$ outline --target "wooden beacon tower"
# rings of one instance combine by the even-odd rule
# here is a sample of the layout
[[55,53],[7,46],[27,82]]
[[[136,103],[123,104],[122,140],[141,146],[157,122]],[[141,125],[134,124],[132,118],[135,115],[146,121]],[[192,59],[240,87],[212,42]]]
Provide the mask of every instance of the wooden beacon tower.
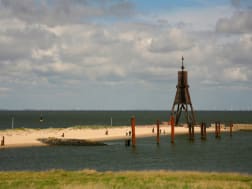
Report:
[[[188,78],[187,71],[184,71],[184,66],[183,64],[184,58],[182,55],[182,62],[181,71],[178,71],[178,83],[176,87],[177,89],[176,94],[172,108],[172,114],[175,118],[175,125],[178,125],[179,120],[181,116],[182,111],[185,111],[186,119],[188,125],[195,125],[196,123],[195,115],[194,112],[189,92]],[[176,107],[176,112],[175,110]]]

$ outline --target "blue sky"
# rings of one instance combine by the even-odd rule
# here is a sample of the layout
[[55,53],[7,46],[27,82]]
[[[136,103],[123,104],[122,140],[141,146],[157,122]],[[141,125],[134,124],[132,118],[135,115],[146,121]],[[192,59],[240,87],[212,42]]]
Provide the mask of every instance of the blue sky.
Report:
[[53,0],[49,1],[31,0],[0,0],[0,109],[67,109],[98,110],[127,110],[131,109],[146,110],[170,110],[176,93],[177,75],[181,62],[181,57],[185,56],[185,66],[188,71],[191,99],[196,110],[251,110],[252,78],[252,3],[248,0],[231,0],[213,1],[193,0],[172,1],[160,0],[154,1],[134,0],[88,0],[84,1],[72,0]]
[[165,11],[175,10],[181,8],[188,8],[197,9],[213,7],[220,6],[226,6],[230,4],[230,1],[228,0],[215,0],[211,1],[197,0],[191,1],[193,0],[182,0],[178,1],[174,0],[169,1],[165,0],[148,1],[144,0],[136,0],[134,1],[133,1],[136,6],[136,8],[142,11],[152,12]]

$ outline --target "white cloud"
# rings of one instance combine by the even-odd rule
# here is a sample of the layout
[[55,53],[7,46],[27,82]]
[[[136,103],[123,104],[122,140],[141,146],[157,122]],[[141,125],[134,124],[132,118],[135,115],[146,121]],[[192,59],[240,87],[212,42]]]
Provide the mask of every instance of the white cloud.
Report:
[[[129,91],[138,92],[139,96],[149,93],[153,96],[156,90],[160,93],[176,91],[177,70],[181,67],[181,56],[185,56],[185,66],[189,73],[189,84],[196,88],[208,88],[213,90],[217,87],[226,85],[231,87],[250,86],[252,78],[252,35],[247,24],[248,20],[246,16],[237,18],[243,25],[242,30],[247,32],[226,35],[221,32],[215,32],[215,25],[218,19],[225,14],[232,21],[232,12],[226,13],[230,8],[222,8],[202,10],[198,12],[182,10],[175,14],[161,14],[154,18],[148,14],[145,19],[136,18],[125,22],[120,19],[134,10],[134,6],[126,1],[111,4],[108,0],[101,8],[101,2],[84,1],[81,5],[81,1],[64,1],[61,6],[59,1],[53,1],[51,5],[40,0],[38,8],[33,1],[25,7],[26,2],[12,1],[2,1],[0,5],[0,22],[1,26],[0,31],[0,82],[5,84],[0,92],[7,94],[9,88],[4,86],[11,86],[11,91],[23,91],[24,95],[28,89],[33,93],[57,94],[72,89],[77,91],[86,96],[106,90],[110,87],[117,91],[129,95]],[[114,22],[108,18],[112,16],[118,20]],[[105,18],[106,22],[102,24],[99,19]],[[116,10],[109,11],[113,6]],[[232,31],[230,28],[224,31]],[[164,21],[160,22],[161,17]]]
[[251,33],[252,31],[252,18],[251,20],[252,15],[252,11],[250,10],[247,10],[243,11],[239,11],[234,13],[234,15],[229,18],[223,18],[219,19],[216,25],[216,30],[217,32],[236,33]]
[[51,47],[53,48],[43,49],[32,49],[32,50],[31,54],[32,53],[31,57],[35,59],[39,59],[37,60],[42,59],[48,57],[54,57],[56,53],[57,54],[58,54],[58,50],[56,46]]
[[180,51],[186,50],[190,48],[192,48],[193,44],[192,40],[190,40],[188,36],[185,35],[187,34],[180,29],[174,28],[170,29],[170,30],[158,35],[158,36],[151,40],[151,43],[149,49],[154,52],[164,52],[175,51],[182,50]]
[[224,69],[223,74],[224,72],[224,76],[227,80],[231,81],[229,80],[234,81],[247,81],[248,79],[246,74],[247,73],[240,69],[242,68],[239,67],[235,67],[237,68],[228,68]]

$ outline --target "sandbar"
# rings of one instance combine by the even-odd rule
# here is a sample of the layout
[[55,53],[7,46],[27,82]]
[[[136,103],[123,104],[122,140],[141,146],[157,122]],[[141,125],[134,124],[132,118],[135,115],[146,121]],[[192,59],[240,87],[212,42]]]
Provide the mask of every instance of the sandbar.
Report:
[[[65,128],[57,128],[35,129],[30,129],[26,128],[20,129],[14,129],[0,130],[0,139],[1,141],[4,135],[4,146],[0,146],[0,148],[26,147],[39,146],[43,146],[48,145],[37,139],[45,138],[45,139],[50,137],[57,138],[72,139],[87,140],[95,142],[100,142],[118,140],[123,140],[130,139],[129,132],[132,128],[129,126],[111,127],[107,128],[103,127],[97,128],[91,128],[92,126],[89,127],[85,127],[77,128],[73,127]],[[136,138],[148,137],[157,136],[156,125],[140,125],[136,127]],[[160,124],[160,136],[165,135],[170,138],[171,126],[166,123],[162,123],[164,124]],[[182,134],[188,134],[188,129],[185,125],[183,126],[175,127],[175,135]],[[207,128],[207,133],[216,131],[214,127]],[[196,125],[195,129],[195,133],[200,133],[200,127]],[[223,130],[228,132],[228,129]]]

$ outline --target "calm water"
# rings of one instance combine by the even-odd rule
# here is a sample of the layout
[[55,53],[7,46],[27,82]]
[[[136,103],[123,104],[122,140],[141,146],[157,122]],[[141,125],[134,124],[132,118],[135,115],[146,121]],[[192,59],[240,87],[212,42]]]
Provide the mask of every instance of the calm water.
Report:
[[[71,170],[92,169],[101,171],[114,170],[157,170],[161,169],[170,170],[193,170],[208,171],[231,172],[239,172],[252,174],[252,132],[236,132],[232,138],[227,133],[222,135],[221,139],[216,139],[212,134],[208,135],[207,141],[201,141],[197,135],[195,142],[189,142],[187,136],[176,136],[174,145],[170,144],[170,136],[161,136],[161,144],[157,146],[154,138],[137,139],[137,145],[136,149],[124,146],[124,141],[108,142],[109,146],[85,147],[61,146],[6,149],[0,150],[0,170],[38,170],[61,169]],[[110,118],[113,117],[113,125],[129,125],[131,116],[135,115],[137,124],[153,124],[158,119],[162,121],[167,121],[171,112],[163,111],[42,111],[44,122],[39,122],[41,111],[4,111],[0,111],[0,129],[11,128],[11,121],[14,116],[14,127],[38,128],[59,127],[66,127],[78,125],[110,125]],[[252,111],[200,111],[196,113],[198,122],[204,121],[209,124],[217,120],[223,123],[227,123],[231,121],[242,123],[252,123]]]
[[229,172],[239,172],[252,174],[252,132],[237,132],[231,137],[227,134],[222,133],[221,139],[217,139],[212,135],[209,134],[206,141],[201,141],[197,134],[194,142],[190,142],[186,135],[176,136],[174,145],[170,143],[170,136],[162,136],[160,145],[156,146],[154,137],[142,139],[137,139],[137,146],[134,150],[132,147],[125,147],[123,141],[108,142],[109,146],[85,147],[62,146],[42,147],[37,147],[10,149],[4,149],[0,150],[0,170],[42,170],[59,169],[72,170],[93,169],[101,171],[114,170],[191,170],[206,171]]
[[[0,129],[11,128],[12,117],[14,117],[14,127],[18,128],[23,127],[30,128],[67,127],[79,125],[111,125],[111,116],[113,121],[113,125],[129,125],[131,116],[136,116],[136,123],[140,125],[145,124],[151,124],[155,123],[158,118],[161,121],[166,121],[169,119],[170,113],[169,111],[0,111]],[[233,122],[238,123],[252,123],[252,111],[197,111],[196,114],[196,118],[198,122],[204,121],[209,124],[219,120],[223,123]],[[39,122],[41,112],[44,119],[43,123]]]

